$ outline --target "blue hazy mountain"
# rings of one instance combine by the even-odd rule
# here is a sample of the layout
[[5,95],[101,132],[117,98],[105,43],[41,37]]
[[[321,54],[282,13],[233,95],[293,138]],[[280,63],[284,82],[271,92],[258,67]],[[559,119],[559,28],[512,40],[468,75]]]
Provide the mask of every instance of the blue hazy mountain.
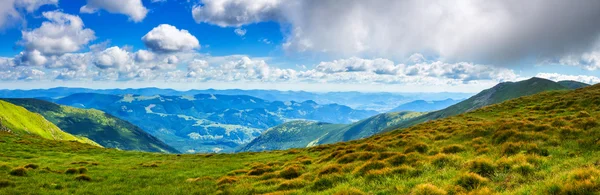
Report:
[[244,90],[236,89],[218,90],[214,89],[181,91],[170,89],[151,88],[129,89],[100,89],[70,88],[61,87],[57,88],[26,90],[0,90],[0,97],[7,98],[34,98],[48,100],[64,97],[78,93],[89,93],[119,95],[133,94],[145,96],[163,95],[166,96],[192,96],[198,94],[240,95],[244,95],[256,97],[267,101],[300,102],[311,100],[319,104],[339,104],[348,106],[354,109],[369,110],[375,110],[381,112],[386,112],[404,103],[416,100],[423,100],[427,101],[444,99],[448,98],[457,99],[462,99],[467,98],[473,94],[465,93],[391,93],[383,92],[375,93],[353,92],[330,92],[324,93],[300,91],[257,90]]
[[446,108],[457,103],[461,102],[463,100],[456,100],[448,98],[448,99],[436,101],[432,101],[418,100],[406,103],[399,106],[389,111],[390,112],[408,111],[421,112],[427,112],[439,110]]
[[81,108],[95,108],[135,124],[181,152],[210,152],[214,151],[231,152],[238,146],[249,142],[261,134],[264,130],[291,120],[311,120],[332,123],[348,124],[377,114],[377,111],[356,110],[349,107],[337,104],[320,105],[313,101],[295,102],[269,101],[254,97],[241,95],[223,95],[205,94],[174,96],[156,95],[152,96],[130,95],[118,95],[87,93],[79,93],[54,100],[56,103]]

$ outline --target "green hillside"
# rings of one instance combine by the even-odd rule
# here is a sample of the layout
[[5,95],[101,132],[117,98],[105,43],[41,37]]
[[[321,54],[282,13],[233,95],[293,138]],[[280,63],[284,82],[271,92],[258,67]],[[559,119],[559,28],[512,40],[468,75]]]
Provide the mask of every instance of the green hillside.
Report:
[[292,121],[269,129],[239,150],[242,151],[253,151],[280,150],[294,148],[301,148],[319,145],[359,139],[371,136],[379,133],[384,129],[392,125],[396,125],[404,121],[426,114],[421,112],[394,112],[381,114],[347,125],[305,121]]
[[407,121],[399,124],[388,127],[385,131],[389,131],[398,128],[404,128],[428,121],[453,116],[471,111],[485,106],[494,104],[519,97],[531,95],[546,91],[561,90],[568,90],[570,89],[556,82],[550,80],[534,77],[530,79],[517,82],[507,82],[501,83],[489,89],[484,90],[468,99],[442,110],[436,111]]
[[584,83],[582,83],[582,82],[566,80],[567,81],[559,81],[558,83],[563,86],[570,89],[576,89],[586,87],[591,85]]
[[282,151],[254,153],[196,155],[187,154],[178,155],[143,153],[96,148],[72,142],[58,142],[31,137],[0,133],[0,146],[3,150],[0,160],[0,194],[25,194],[33,192],[48,194],[291,194],[600,194],[600,85],[570,91],[562,90],[542,93],[518,98],[463,114],[381,134],[365,139],[301,149]]
[[5,101],[0,100],[0,128],[1,130],[20,135],[36,135],[46,139],[57,140],[68,140],[97,145],[96,143],[84,137],[77,137],[63,131],[55,125],[38,114],[30,112],[24,108]]
[[49,121],[55,124],[61,129],[71,134],[82,137],[86,137],[107,148],[116,148],[124,150],[135,150],[153,152],[178,153],[178,151],[171,147],[134,125],[130,123],[98,110],[90,109],[82,109],[60,105],[36,99],[5,99],[3,100],[17,105],[22,106],[32,112],[39,113]]
[[258,137],[243,147],[240,151],[249,151],[282,150],[292,148],[303,148],[315,145],[317,145],[319,140],[332,131],[335,131],[346,126],[342,124],[336,124],[308,121],[291,121],[269,129],[264,132]]

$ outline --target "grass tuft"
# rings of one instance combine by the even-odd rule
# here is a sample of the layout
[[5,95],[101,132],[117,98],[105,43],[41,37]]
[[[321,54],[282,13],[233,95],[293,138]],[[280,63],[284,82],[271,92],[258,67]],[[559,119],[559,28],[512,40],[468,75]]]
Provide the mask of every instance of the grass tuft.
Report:
[[441,189],[436,186],[432,184],[427,183],[425,184],[420,184],[415,187],[414,188],[411,192],[411,195],[444,195],[448,194],[445,190]]
[[9,173],[10,175],[15,176],[26,176],[27,174],[27,169],[23,167],[19,167],[12,169]]
[[79,176],[75,177],[75,180],[80,181],[92,181],[92,178],[89,176],[84,174],[80,174],[82,175],[77,175]]
[[36,169],[40,166],[36,164],[28,164],[23,167],[25,168],[32,169]]
[[460,175],[456,183],[457,184],[462,187],[468,190],[472,190],[478,188],[483,185],[489,181],[488,179],[476,173],[472,173],[471,172]]

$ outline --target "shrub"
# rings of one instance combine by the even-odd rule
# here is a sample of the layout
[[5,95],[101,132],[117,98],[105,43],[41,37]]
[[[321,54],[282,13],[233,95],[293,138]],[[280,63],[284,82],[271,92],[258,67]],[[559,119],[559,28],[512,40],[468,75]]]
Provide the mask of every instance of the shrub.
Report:
[[413,195],[445,195],[448,193],[444,190],[439,188],[434,185],[427,183],[425,184],[420,184],[413,188],[412,192],[410,193]]
[[354,188],[350,188],[348,189],[344,189],[335,193],[334,195],[364,195],[367,194],[363,192],[358,189]]
[[82,174],[78,176],[75,178],[75,180],[80,181],[91,181],[92,179],[92,178],[84,174]]
[[288,180],[283,182],[279,185],[278,189],[283,190],[295,189],[302,188],[307,185],[307,182],[303,180],[299,179],[295,179],[291,180]]
[[221,178],[217,180],[217,185],[222,185],[231,184],[237,182],[238,180],[237,178],[229,176],[224,176],[226,177],[221,177]]
[[303,168],[297,165],[293,165],[285,168],[281,171],[280,172],[280,177],[287,179],[291,179],[299,177],[302,173]]
[[338,165],[328,165],[320,171],[319,172],[318,174],[319,176],[332,174],[336,173],[340,173],[342,172],[342,168]]
[[39,166],[35,164],[28,164],[24,166],[24,168],[35,169],[37,169]]
[[354,171],[354,174],[361,175],[363,175],[369,171],[374,170],[378,170],[384,168],[388,166],[383,162],[379,161],[370,161],[359,167]]
[[12,169],[9,173],[10,175],[17,176],[26,176],[27,174],[27,169],[23,167],[19,167]]
[[79,173],[79,170],[74,168],[69,168],[63,173],[68,174],[75,174]]
[[448,154],[457,153],[467,150],[466,149],[464,146],[457,144],[451,144],[453,145],[446,146],[442,148],[441,152],[444,153]]
[[480,158],[481,159],[476,159],[471,161],[466,164],[466,166],[470,171],[478,174],[485,177],[489,177],[494,175],[495,171],[495,166],[492,161],[488,159],[484,159]]
[[406,153],[415,152],[424,153],[428,151],[429,147],[426,143],[422,142],[417,142],[406,148],[404,152]]
[[467,173],[460,175],[457,181],[456,180],[457,185],[458,185],[468,190],[470,190],[475,189],[488,182],[488,179],[479,175],[480,174],[474,173]]
[[0,179],[0,188],[10,187],[14,187],[15,185],[15,183],[11,181],[3,179]]

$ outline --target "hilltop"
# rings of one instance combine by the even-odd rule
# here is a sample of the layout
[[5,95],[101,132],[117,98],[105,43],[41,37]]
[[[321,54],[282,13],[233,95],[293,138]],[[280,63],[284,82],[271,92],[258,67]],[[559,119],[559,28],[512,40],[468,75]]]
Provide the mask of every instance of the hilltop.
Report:
[[384,129],[392,125],[398,124],[415,117],[425,114],[421,112],[395,112],[391,113],[385,113],[376,115],[351,124],[335,124],[319,122],[301,121],[294,121],[282,124],[267,130],[262,134],[243,147],[240,151],[284,150],[284,149],[309,147],[319,145],[359,139],[368,137],[379,133]]
[[98,146],[98,144],[84,137],[77,137],[63,131],[61,129],[38,114],[30,112],[24,108],[5,101],[0,100],[0,130],[2,131],[20,135],[35,135],[47,139],[56,140],[75,141],[83,143],[86,143]]
[[[574,90],[557,90],[521,97],[447,118],[427,122],[404,129],[398,129],[361,140],[283,151],[254,153],[195,155],[176,155],[141,153],[97,148],[70,142],[58,142],[25,136],[5,135],[0,136],[0,147],[7,150],[0,158],[0,175],[2,186],[0,193],[17,194],[34,191],[51,193],[146,194],[259,194],[263,193],[292,194],[429,194],[594,194],[600,193],[600,122],[600,85]],[[64,174],[63,169],[83,167],[86,173],[79,175]],[[48,168],[38,169],[18,168],[31,163]],[[18,170],[24,170],[26,177],[16,176]],[[60,156],[50,155],[58,152],[65,154]]]
[[3,99],[3,100],[23,107],[32,112],[41,114],[46,119],[54,124],[64,131],[77,136],[86,137],[107,148],[115,148],[123,150],[135,150],[151,152],[180,153],[178,151],[144,131],[138,127],[130,123],[98,110],[90,109],[82,109],[60,105],[53,103],[35,99]]

